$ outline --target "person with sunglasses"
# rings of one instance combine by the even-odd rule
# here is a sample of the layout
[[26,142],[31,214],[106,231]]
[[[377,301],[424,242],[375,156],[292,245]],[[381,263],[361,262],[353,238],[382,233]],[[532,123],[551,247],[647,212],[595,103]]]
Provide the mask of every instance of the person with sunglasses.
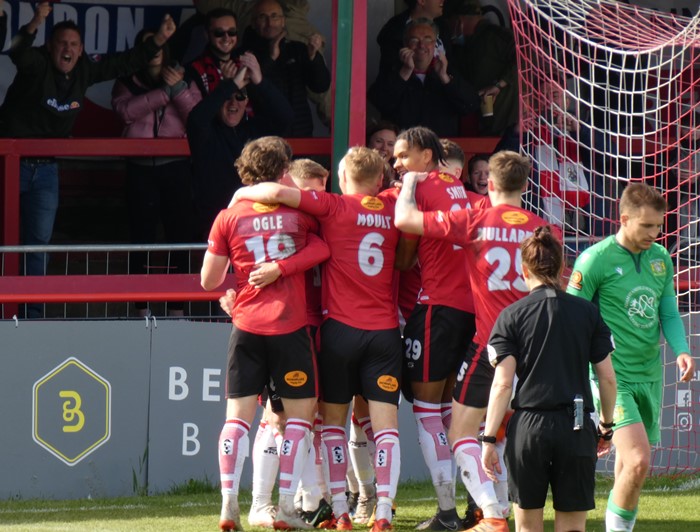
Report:
[[187,66],[187,77],[196,83],[203,97],[212,92],[222,80],[222,65],[231,61],[236,61],[234,51],[238,43],[238,36],[237,19],[234,12],[226,8],[217,8],[208,12],[205,19],[205,25],[207,45],[202,54]]
[[330,89],[331,77],[330,72],[320,51],[324,42],[323,37],[316,33],[309,36],[307,43],[287,39],[286,16],[281,4],[276,0],[258,0],[253,9],[251,23],[244,36],[243,48],[253,53],[259,61],[263,75],[279,88],[291,104],[294,114],[292,125],[284,135],[294,137],[309,137],[313,135],[313,119],[307,96],[307,89],[314,93],[322,93]]
[[[242,183],[234,167],[234,163],[248,141],[267,135],[282,135],[290,126],[293,114],[291,107],[282,93],[268,80],[264,78],[254,54],[244,52],[236,62],[230,61],[221,64],[222,79],[214,90],[200,101],[190,112],[187,122],[187,135],[191,153],[193,172],[192,190],[195,207],[195,237],[204,240],[218,212],[226,207],[229,200]],[[245,112],[252,100],[256,113],[250,116]]]

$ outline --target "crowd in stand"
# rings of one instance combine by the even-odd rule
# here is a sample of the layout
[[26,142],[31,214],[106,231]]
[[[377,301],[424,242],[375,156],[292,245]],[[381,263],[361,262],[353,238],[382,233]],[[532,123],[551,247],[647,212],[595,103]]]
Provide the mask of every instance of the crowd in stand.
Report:
[[[517,120],[517,80],[512,33],[485,20],[478,0],[406,0],[407,9],[388,20],[378,35],[380,72],[368,91],[371,118],[365,147],[351,147],[337,168],[342,195],[326,193],[328,170],[312,159],[295,160],[285,137],[313,136],[312,99],[322,120],[327,120],[331,76],[322,54],[325,39],[305,20],[307,1],[258,0],[197,2],[199,13],[178,31],[168,15],[158,28],[143,28],[130,51],[87,60],[78,27],[71,21],[56,24],[45,46],[32,47],[36,32],[52,10],[48,2],[37,4],[33,19],[14,36],[10,54],[18,72],[0,109],[0,132],[10,138],[68,137],[89,85],[115,78],[111,104],[124,123],[125,138],[188,138],[192,157],[143,157],[126,161],[130,235],[133,243],[154,243],[161,222],[167,243],[209,241],[201,272],[204,289],[219,289],[232,265],[237,283],[220,302],[234,322],[227,369],[227,413],[219,444],[222,498],[221,530],[241,529],[238,488],[260,394],[264,392],[266,409],[253,445],[254,489],[248,524],[279,529],[304,529],[322,526],[344,531],[370,523],[374,532],[390,530],[401,462],[397,407],[401,393],[412,402],[420,445],[437,498],[437,513],[416,527],[420,530],[506,531],[512,500],[518,524],[535,530],[551,479],[560,529],[580,530],[593,500],[595,458],[611,448],[615,387],[608,330],[594,305],[564,294],[559,284],[562,263],[561,234],[520,204],[533,164],[515,151],[476,155],[469,160],[451,138],[463,135],[470,116],[477,116],[479,135],[510,137]],[[20,179],[22,243],[49,244],[58,202],[58,165],[54,158],[22,158]],[[545,325],[519,313],[519,301],[545,308],[556,303],[558,317],[570,309],[582,331],[575,342],[563,334],[541,351],[512,333],[516,325],[539,331]],[[549,436],[537,423],[553,421],[563,433],[578,394],[582,415],[595,409],[585,373],[591,361],[600,381],[600,426],[588,418],[552,444],[552,456],[539,452],[530,463],[519,454]],[[694,372],[674,301],[663,303],[664,334],[672,336],[684,380]],[[666,208],[651,191],[633,189],[623,200],[623,216],[648,208],[658,215]],[[609,506],[614,526],[634,527],[636,500],[617,498]],[[574,376],[567,378],[536,363],[571,349]],[[500,426],[507,423],[504,394],[518,374],[511,434],[520,436],[507,446]],[[459,516],[454,492],[454,463],[472,499],[464,519]],[[621,231],[621,243],[636,253],[649,248],[639,232]],[[26,262],[26,275],[44,275],[47,256],[37,253]],[[665,254],[656,249],[655,276],[673,276]],[[557,458],[551,478],[533,479],[533,471]],[[554,382],[547,390],[533,386],[529,376]],[[189,272],[186,257],[173,256],[173,266]],[[279,468],[279,506],[270,497]],[[133,273],[145,272],[143,258],[135,257]],[[573,278],[569,291],[582,291],[582,278]],[[29,306],[27,317],[41,317],[41,306]],[[353,412],[350,438],[345,427],[349,412]],[[191,52],[199,34],[204,49]],[[523,428],[532,414],[536,428]],[[559,474],[576,480],[557,482]],[[516,479],[507,479],[506,464]]]
[[[162,225],[165,243],[201,242],[218,212],[241,183],[233,164],[247,141],[261,136],[308,137],[315,133],[311,100],[322,123],[330,123],[330,72],[322,53],[326,40],[307,19],[308,0],[207,1],[196,2],[197,12],[176,31],[171,20],[166,28],[144,28],[137,36],[132,51],[87,59],[78,27],[68,21],[52,27],[45,46],[32,47],[37,30],[53,10],[48,2],[37,4],[33,19],[14,36],[9,54],[18,71],[0,108],[0,135],[12,138],[48,138],[69,137],[90,85],[115,78],[111,105],[124,124],[123,135],[130,138],[189,138],[191,157],[128,158],[126,172],[129,236],[134,244],[154,243]],[[480,134],[499,135],[518,118],[513,112],[516,96],[513,70],[515,62],[512,34],[484,20],[478,1],[452,1],[444,2],[410,0],[407,9],[386,22],[377,37],[381,55],[379,75],[368,91],[370,128],[380,121],[397,130],[419,125],[427,126],[443,137]],[[59,201],[59,165],[53,157],[21,159],[20,229],[22,245],[49,245]],[[45,253],[29,253],[24,264],[25,275],[45,275],[48,257]],[[480,96],[496,96],[493,116],[482,117],[479,129],[464,126],[478,114]],[[130,264],[130,273],[144,273],[148,256],[136,253]],[[185,255],[176,255],[171,262],[169,271],[188,272]],[[42,317],[42,305],[29,305],[26,317]],[[171,303],[168,310],[180,315],[180,305]],[[7,20],[3,13],[0,31],[7,30]],[[148,313],[145,303],[137,304],[139,312]]]

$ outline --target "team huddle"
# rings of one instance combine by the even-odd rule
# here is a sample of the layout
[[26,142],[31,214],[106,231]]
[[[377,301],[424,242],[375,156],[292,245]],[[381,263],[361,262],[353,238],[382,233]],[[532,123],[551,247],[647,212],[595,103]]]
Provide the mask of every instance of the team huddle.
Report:
[[[507,531],[511,500],[514,504],[516,523],[528,523],[544,505],[550,479],[518,490],[506,472],[506,465],[520,483],[529,475],[527,460],[505,443],[505,406],[494,421],[492,383],[502,381],[503,367],[519,377],[514,400],[532,393],[532,352],[493,353],[488,340],[502,310],[544,286],[570,299],[561,289],[561,235],[541,218],[520,206],[531,168],[528,159],[514,152],[498,152],[489,161],[488,198],[465,192],[458,178],[445,171],[448,161],[443,145],[433,131],[417,126],[401,132],[394,147],[395,167],[402,176],[402,186],[382,189],[383,159],[374,149],[352,147],[338,165],[338,181],[343,195],[325,192],[327,172],[311,161],[291,161],[291,149],[281,137],[264,137],[247,144],[236,164],[244,185],[214,221],[202,269],[202,286],[210,291],[222,285],[231,264],[237,284],[221,304],[230,310],[234,325],[229,345],[226,422],[220,436],[219,457],[222,494],[221,530],[241,530],[238,492],[243,463],[249,449],[249,432],[263,392],[269,402],[253,447],[254,491],[249,524],[280,529],[306,529],[321,525],[341,530],[353,529],[352,502],[346,493],[353,468],[365,508],[355,510],[355,524],[372,524],[373,531],[390,530],[401,460],[397,407],[401,393],[413,403],[421,450],[430,472],[438,503],[437,513],[416,528],[434,530]],[[576,368],[593,364],[600,383],[599,427],[587,415],[583,425],[585,461],[577,464],[586,496],[554,495],[558,522],[575,531],[592,507],[595,458],[610,449],[616,388],[609,332],[594,305],[574,297],[584,330],[590,321],[591,337],[608,338],[582,346]],[[674,324],[672,268],[663,257],[652,261],[654,287],[662,306],[661,321]],[[466,523],[457,515],[452,462],[461,468],[463,481],[477,508]],[[581,388],[582,379],[573,379],[570,398],[541,394],[566,416],[577,393],[587,414],[594,410],[592,393]],[[593,300],[598,291],[589,282],[589,264],[577,263],[569,290]],[[685,379],[691,378],[694,367],[681,326],[672,343]],[[256,457],[275,454],[279,460],[279,506],[271,504],[269,476],[277,470]],[[370,466],[351,468],[360,449],[374,461]],[[639,232],[636,253],[657,245]],[[346,421],[353,408],[352,445],[349,449]],[[618,427],[640,422],[615,418]],[[398,304],[399,299],[415,301],[413,307]],[[538,347],[546,351],[549,334]],[[508,432],[522,425],[510,422]],[[629,502],[614,502],[621,509]]]

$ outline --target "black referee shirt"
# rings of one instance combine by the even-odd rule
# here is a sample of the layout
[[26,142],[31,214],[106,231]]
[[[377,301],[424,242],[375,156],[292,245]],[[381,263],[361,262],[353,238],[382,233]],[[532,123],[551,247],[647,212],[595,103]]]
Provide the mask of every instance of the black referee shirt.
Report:
[[488,347],[489,359],[498,363],[508,356],[514,356],[517,362],[516,373],[519,379],[511,406],[515,409],[554,410],[572,406],[575,394],[583,395],[585,410],[594,411],[589,379],[589,363],[598,363],[612,352],[611,333],[601,317],[598,308],[589,301],[550,287],[541,286],[534,289],[529,295],[505,308],[498,317],[491,334]]

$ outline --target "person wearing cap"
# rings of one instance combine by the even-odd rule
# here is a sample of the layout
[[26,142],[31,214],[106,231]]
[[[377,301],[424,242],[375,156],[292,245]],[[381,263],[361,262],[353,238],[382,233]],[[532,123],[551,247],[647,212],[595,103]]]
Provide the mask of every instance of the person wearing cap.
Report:
[[493,97],[493,115],[482,117],[479,134],[485,136],[501,136],[507,128],[518,122],[518,97],[516,51],[512,30],[493,24],[483,16],[483,11],[479,0],[457,0],[445,4],[445,15],[451,29],[451,63],[457,73],[477,90],[482,99]]
[[[240,56],[238,64],[231,61],[222,64],[222,79],[215,89],[193,108],[189,115],[186,126],[193,167],[193,196],[195,207],[195,237],[204,240],[218,212],[226,207],[233,194],[242,184],[233,164],[249,140],[269,135],[281,135],[291,124],[293,113],[290,105],[282,93],[268,80],[263,77],[257,60],[252,53],[245,53]],[[252,117],[247,114],[249,99],[253,102],[256,112]]]

